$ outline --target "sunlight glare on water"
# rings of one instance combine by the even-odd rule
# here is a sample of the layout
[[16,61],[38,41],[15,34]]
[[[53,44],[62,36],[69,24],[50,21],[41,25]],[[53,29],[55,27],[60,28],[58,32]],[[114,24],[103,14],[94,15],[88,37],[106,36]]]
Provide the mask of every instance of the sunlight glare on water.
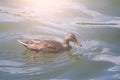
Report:
[[67,0],[61,0],[63,1],[57,0],[22,0],[20,4],[25,4],[23,5],[28,7],[28,9],[32,10],[30,11],[35,10],[35,12],[42,14],[45,14],[45,16],[48,16],[58,11],[64,7],[64,5],[68,3]]

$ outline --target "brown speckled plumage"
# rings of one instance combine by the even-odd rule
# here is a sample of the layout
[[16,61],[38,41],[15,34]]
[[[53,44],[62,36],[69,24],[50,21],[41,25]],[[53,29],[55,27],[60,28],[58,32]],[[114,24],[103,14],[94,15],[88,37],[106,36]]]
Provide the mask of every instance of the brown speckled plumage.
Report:
[[81,45],[77,40],[74,34],[70,33],[68,33],[65,35],[64,42],[62,43],[58,41],[45,39],[38,39],[24,40],[18,40],[18,42],[22,44],[28,49],[32,50],[36,52],[49,53],[58,53],[67,51],[71,50],[71,46],[70,46],[69,42],[73,42],[74,44]]

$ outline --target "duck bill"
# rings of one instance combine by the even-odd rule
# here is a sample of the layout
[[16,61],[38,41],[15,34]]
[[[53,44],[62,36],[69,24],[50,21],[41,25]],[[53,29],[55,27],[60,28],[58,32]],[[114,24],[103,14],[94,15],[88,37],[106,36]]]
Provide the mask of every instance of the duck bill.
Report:
[[74,44],[78,46],[82,46],[83,45],[79,42],[74,42]]
[[74,45],[81,46],[82,46],[82,44],[76,40],[75,39]]

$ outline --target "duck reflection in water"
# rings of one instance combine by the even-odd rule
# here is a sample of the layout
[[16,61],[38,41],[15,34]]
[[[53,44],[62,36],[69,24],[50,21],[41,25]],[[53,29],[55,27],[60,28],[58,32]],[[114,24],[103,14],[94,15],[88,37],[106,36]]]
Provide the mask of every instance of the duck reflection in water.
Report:
[[72,42],[76,45],[81,46],[83,45],[79,42],[78,41],[76,38],[76,36],[72,33],[67,33],[64,38],[64,39],[63,43],[60,42],[55,40],[43,39],[21,39],[17,40],[20,44],[24,45],[27,49],[34,51],[34,53],[32,53],[31,60],[34,61],[35,59],[35,54],[38,53],[60,53],[68,51],[70,51],[72,48],[70,44],[70,42]]

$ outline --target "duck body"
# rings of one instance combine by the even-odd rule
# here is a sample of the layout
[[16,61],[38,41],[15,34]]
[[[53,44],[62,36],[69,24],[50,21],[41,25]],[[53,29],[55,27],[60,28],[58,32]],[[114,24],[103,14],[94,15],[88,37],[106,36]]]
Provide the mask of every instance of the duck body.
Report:
[[53,40],[43,39],[32,39],[30,40],[18,40],[18,42],[22,44],[28,49],[32,50],[36,52],[47,53],[60,53],[66,51],[68,51],[72,48],[68,46],[61,43],[61,42]]
[[32,61],[34,61],[35,53],[39,53],[37,52],[44,53],[61,53],[66,51],[70,51],[71,49],[70,41],[71,42],[72,42],[77,45],[82,46],[77,40],[74,34],[70,33],[67,33],[64,38],[64,39],[63,43],[55,40],[43,39],[22,39],[17,41],[26,47],[26,48],[30,50],[34,51],[36,52],[32,54],[32,59],[31,57]]

